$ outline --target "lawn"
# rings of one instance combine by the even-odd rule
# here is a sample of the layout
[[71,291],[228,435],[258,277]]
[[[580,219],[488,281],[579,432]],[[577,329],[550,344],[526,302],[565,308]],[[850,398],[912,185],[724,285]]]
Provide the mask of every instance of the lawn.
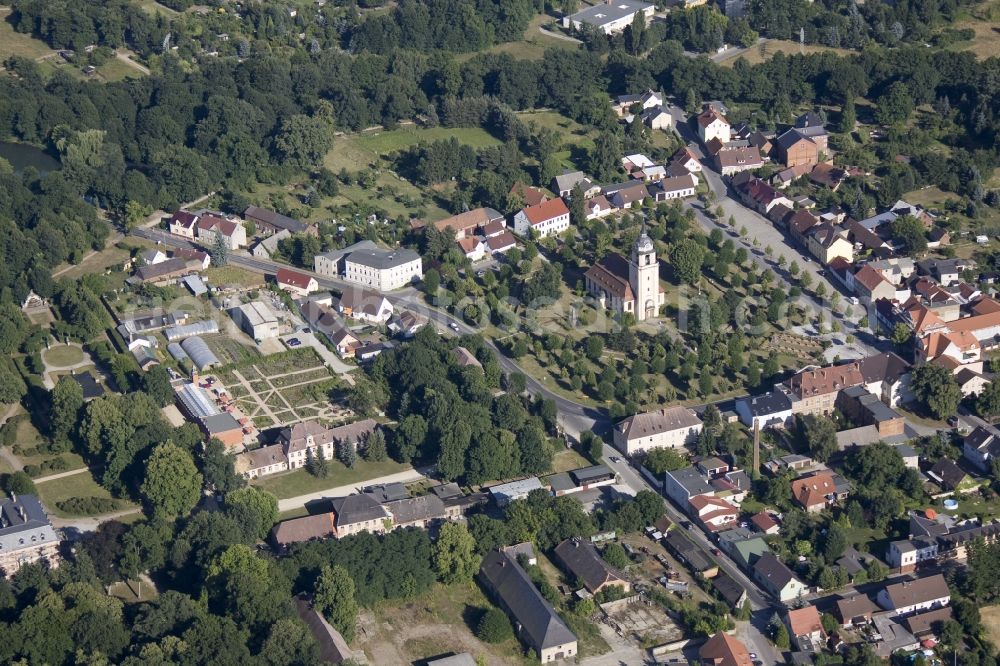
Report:
[[[91,473],[83,472],[55,480],[36,484],[40,498],[49,512],[61,517],[72,517],[73,515],[62,511],[57,507],[58,503],[72,498],[96,498],[111,499],[110,493],[96,482]],[[122,505],[121,510],[135,507],[133,503],[121,501]]]
[[294,497],[352,484],[358,484],[371,479],[408,470],[411,466],[390,460],[376,463],[359,460],[353,469],[349,469],[337,461],[329,461],[330,473],[326,478],[314,477],[303,469],[299,469],[266,477],[252,482],[256,486],[273,494],[280,499]]
[[144,76],[143,72],[137,68],[126,63],[115,57],[112,57],[104,64],[99,67],[96,73],[104,80],[109,82],[121,80],[127,78],[140,78]]
[[758,64],[767,60],[777,52],[782,52],[787,55],[810,54],[824,52],[834,52],[841,56],[851,54],[849,50],[836,48],[813,44],[801,45],[797,42],[788,40],[777,40],[770,39],[743,52],[724,59],[719,63],[725,66],[732,67],[738,58],[742,57],[751,64]]
[[11,24],[6,21],[12,11],[8,8],[1,8],[0,13],[0,62],[11,56],[20,56],[32,59],[54,53],[45,43],[28,35],[16,32]]
[[42,352],[43,359],[46,363],[56,367],[65,367],[77,364],[84,360],[84,353],[79,347],[68,345],[58,345]]
[[75,265],[63,264],[52,274],[55,276],[77,279],[86,274],[101,272],[109,267],[119,265],[125,262],[130,256],[129,250],[112,245],[101,251],[90,254],[83,259],[80,263]]
[[562,449],[554,455],[552,463],[553,472],[563,472],[589,466],[592,464],[579,453],[572,449]]

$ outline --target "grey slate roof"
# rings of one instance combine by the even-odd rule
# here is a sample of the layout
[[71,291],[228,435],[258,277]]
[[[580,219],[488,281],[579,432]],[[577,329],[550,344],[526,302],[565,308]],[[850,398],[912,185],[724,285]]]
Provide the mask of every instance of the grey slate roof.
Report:
[[254,206],[249,206],[244,213],[244,217],[260,221],[282,229],[286,229],[293,233],[299,233],[308,229],[308,225],[302,222],[270,210]]
[[755,572],[758,577],[766,580],[777,590],[781,590],[790,582],[795,578],[794,573],[772,553],[769,552],[762,555],[753,566]]
[[578,538],[565,540],[556,546],[555,553],[558,558],[572,575],[581,579],[588,590],[595,594],[603,585],[625,584],[626,580],[624,574],[605,561],[591,542]]
[[375,520],[385,519],[390,517],[387,510],[370,496],[365,494],[356,494],[331,500],[331,505],[336,515],[336,522],[338,526],[346,525]]
[[764,394],[746,398],[741,401],[745,403],[750,414],[755,417],[760,416],[766,416],[791,409],[791,399],[783,392],[774,390]]
[[526,572],[517,564],[516,557],[509,553],[495,551],[488,554],[482,562],[480,574],[499,599],[501,603],[521,626],[522,632],[536,650],[540,650],[576,642],[577,638],[570,630],[551,605],[540,593]]
[[0,553],[12,552],[23,548],[36,546],[45,543],[58,541],[58,538],[37,498],[33,495],[18,495],[16,499],[4,498],[0,501]]
[[632,0],[616,0],[611,4],[600,3],[591,7],[587,7],[568,17],[570,21],[575,21],[597,26],[601,26],[631,15],[650,5]]

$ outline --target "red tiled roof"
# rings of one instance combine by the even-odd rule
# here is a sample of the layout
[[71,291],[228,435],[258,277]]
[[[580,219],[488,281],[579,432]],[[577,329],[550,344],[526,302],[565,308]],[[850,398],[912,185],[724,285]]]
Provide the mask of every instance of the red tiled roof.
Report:
[[555,198],[534,206],[529,206],[523,209],[524,214],[532,225],[537,225],[557,217],[569,214],[569,210],[561,198]]
[[827,502],[825,497],[834,492],[836,487],[831,472],[818,472],[807,477],[800,478],[792,482],[791,486],[794,499],[801,505],[806,508]]
[[610,253],[599,262],[586,271],[585,276],[609,293],[625,301],[634,300],[634,295],[632,291],[628,277],[628,264],[625,258],[616,253]]
[[508,194],[517,194],[521,196],[527,206],[534,206],[542,203],[548,200],[548,196],[539,188],[527,185],[520,182],[515,182]]
[[819,613],[815,606],[811,605],[801,608],[788,611],[788,622],[793,636],[806,636],[816,632],[821,632],[823,631]]
[[301,273],[285,268],[280,268],[276,274],[276,280],[279,285],[285,284],[302,289],[308,289],[310,282],[313,278],[305,274]]

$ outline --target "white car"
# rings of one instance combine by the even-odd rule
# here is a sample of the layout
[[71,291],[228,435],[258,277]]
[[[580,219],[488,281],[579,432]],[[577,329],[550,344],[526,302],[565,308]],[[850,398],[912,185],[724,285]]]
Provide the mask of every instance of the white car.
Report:
[[449,322],[449,327],[453,330],[457,332],[459,329],[458,325],[454,322]]

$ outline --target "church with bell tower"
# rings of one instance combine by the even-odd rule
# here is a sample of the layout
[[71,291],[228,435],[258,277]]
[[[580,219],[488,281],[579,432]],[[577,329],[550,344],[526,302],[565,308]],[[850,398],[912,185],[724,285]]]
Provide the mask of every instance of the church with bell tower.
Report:
[[633,314],[637,322],[657,318],[665,301],[665,295],[659,281],[659,264],[654,245],[643,226],[642,232],[634,244],[628,259],[617,253],[610,253],[585,273],[585,284],[587,292],[594,297],[606,308],[618,314]]

